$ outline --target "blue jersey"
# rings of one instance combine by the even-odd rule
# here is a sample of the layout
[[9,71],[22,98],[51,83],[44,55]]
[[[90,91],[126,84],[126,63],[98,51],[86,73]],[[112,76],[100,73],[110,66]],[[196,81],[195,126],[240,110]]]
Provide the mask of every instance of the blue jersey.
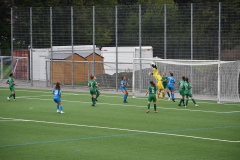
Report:
[[61,90],[58,90],[54,88],[53,91],[53,99],[55,99],[60,98],[61,92]]
[[168,76],[168,86],[174,86],[175,82],[175,79],[174,78],[170,76],[169,78]]
[[120,85],[120,90],[124,89],[125,91],[126,87],[126,83],[127,84],[126,80],[121,80]]

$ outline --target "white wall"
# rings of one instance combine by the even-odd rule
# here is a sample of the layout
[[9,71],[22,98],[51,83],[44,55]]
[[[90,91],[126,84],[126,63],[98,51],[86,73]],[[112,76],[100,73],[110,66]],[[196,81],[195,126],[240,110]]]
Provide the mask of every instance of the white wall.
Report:
[[[118,47],[118,64],[119,62],[118,68],[120,71],[121,72],[125,72],[132,71],[133,67],[133,58],[140,58],[140,51],[139,47]],[[103,47],[101,50],[101,56],[105,57],[104,58],[104,65],[105,73],[111,75],[115,73],[116,69],[116,47]],[[145,46],[141,47],[142,58],[153,58],[153,50],[151,46]],[[149,68],[149,64],[146,64],[142,65],[143,70],[144,68]],[[121,64],[124,63],[126,64]]]

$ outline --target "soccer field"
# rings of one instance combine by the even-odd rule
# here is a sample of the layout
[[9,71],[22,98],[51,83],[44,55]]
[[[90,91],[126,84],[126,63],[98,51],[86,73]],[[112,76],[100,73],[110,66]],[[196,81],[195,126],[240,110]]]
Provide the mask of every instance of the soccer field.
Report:
[[3,160],[44,160],[48,159],[65,160],[139,160],[194,160],[239,160],[240,156],[240,104],[218,104],[213,101],[202,101],[196,100],[200,107],[195,107],[190,100],[187,108],[177,106],[179,101],[177,98],[176,102],[159,100],[157,103],[158,114],[153,112],[153,104],[151,104],[151,112],[146,114],[147,106],[147,98],[128,98],[128,103],[123,103],[123,94],[101,94],[95,107],[91,107],[91,98],[89,93],[63,90],[62,97],[63,106],[65,114],[58,114],[56,111],[56,106],[52,99],[52,94],[50,90],[23,89],[17,88],[16,91],[17,101],[7,101],[6,97],[10,94],[9,88],[0,88],[0,159]]

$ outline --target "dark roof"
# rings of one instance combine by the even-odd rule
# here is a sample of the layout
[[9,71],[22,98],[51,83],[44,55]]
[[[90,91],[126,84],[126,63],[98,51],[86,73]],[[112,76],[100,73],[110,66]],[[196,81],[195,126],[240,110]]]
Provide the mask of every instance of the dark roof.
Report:
[[[53,55],[53,59],[63,60],[71,56],[73,54],[70,52],[66,53],[65,51],[65,53],[59,52],[54,52]],[[79,51],[74,53],[74,54],[78,54],[80,56],[84,58],[86,58],[92,54],[93,52],[90,50],[86,51]],[[45,58],[47,59],[51,59],[51,55],[50,55]],[[102,56],[97,53],[94,54],[96,54],[102,57]]]

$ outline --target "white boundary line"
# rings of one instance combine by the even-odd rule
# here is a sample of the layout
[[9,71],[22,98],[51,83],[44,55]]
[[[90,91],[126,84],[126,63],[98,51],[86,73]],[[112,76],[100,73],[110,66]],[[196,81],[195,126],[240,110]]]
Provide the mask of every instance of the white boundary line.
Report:
[[[64,93],[63,92],[62,96],[67,95],[88,95],[90,94],[79,93],[75,93],[78,91],[68,91]],[[49,92],[37,90],[37,91],[32,90],[32,91],[30,90],[18,89],[18,91],[22,91],[35,93],[38,92],[43,93],[47,93],[51,94],[52,90],[49,90]],[[198,103],[202,104],[200,103],[207,104],[212,104],[217,105],[215,104],[222,105],[235,105],[240,106],[239,104],[229,103],[226,104],[222,103],[224,104],[219,104],[216,102],[217,103],[203,102],[198,102]],[[106,97],[110,97],[121,98],[122,100],[122,97],[118,95],[120,95],[120,93],[118,94],[115,95],[117,96],[112,96],[111,93],[106,93],[104,94],[108,94],[110,95],[105,95],[101,94],[101,96]],[[147,99],[147,97],[145,98],[137,97],[139,98],[134,98],[135,99]],[[8,89],[2,89],[5,90],[10,90]],[[129,96],[128,98],[132,98],[132,97]],[[74,92],[72,93],[67,93],[69,92]],[[165,101],[169,101],[167,100],[162,100]],[[212,100],[208,100],[206,101],[210,101]],[[204,100],[199,100],[202,101]]]
[[54,124],[59,125],[72,126],[83,127],[92,128],[105,129],[112,130],[125,131],[132,132],[143,133],[150,134],[165,135],[179,137],[191,138],[196,139],[207,140],[214,141],[225,142],[236,143],[240,143],[240,141],[236,141],[228,140],[217,139],[201,137],[185,135],[176,134],[172,134],[159,132],[145,131],[139,130],[135,130],[120,128],[115,128],[100,126],[95,126],[76,124],[64,123],[54,122],[42,121],[34,120],[20,119],[10,118],[0,117],[0,119],[5,120],[13,120],[25,122],[33,122],[37,123]]
[[[196,110],[188,109],[184,108],[180,109],[176,108],[172,108],[156,107],[159,108],[167,110],[173,110],[184,111],[197,112],[210,113],[225,114],[232,113],[236,113],[240,112],[240,111],[234,111],[222,112],[212,111]],[[51,100],[52,102],[52,99],[48,99],[36,98],[33,97],[41,97],[39,96],[21,96],[16,98],[31,99],[33,99],[45,101]],[[62,100],[63,102],[78,103],[89,103],[91,102],[77,101],[72,101],[66,100]],[[120,106],[121,104],[104,103],[98,102],[98,104],[102,104],[114,106]],[[130,106],[135,107],[146,108],[146,106],[142,106],[134,105],[124,104],[124,106]],[[42,95],[40,96],[44,96],[46,95]]]

